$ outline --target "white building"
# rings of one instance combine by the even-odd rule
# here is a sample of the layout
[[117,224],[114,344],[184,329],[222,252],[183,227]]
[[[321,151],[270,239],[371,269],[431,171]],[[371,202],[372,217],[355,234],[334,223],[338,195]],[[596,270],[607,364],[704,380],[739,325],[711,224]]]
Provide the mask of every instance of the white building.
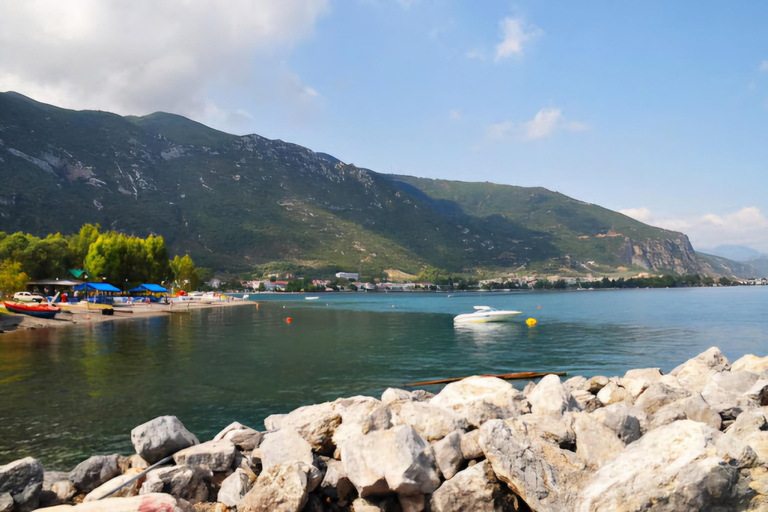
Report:
[[343,278],[347,279],[351,281],[358,281],[359,279],[359,273],[343,272],[338,272],[334,275],[338,278]]

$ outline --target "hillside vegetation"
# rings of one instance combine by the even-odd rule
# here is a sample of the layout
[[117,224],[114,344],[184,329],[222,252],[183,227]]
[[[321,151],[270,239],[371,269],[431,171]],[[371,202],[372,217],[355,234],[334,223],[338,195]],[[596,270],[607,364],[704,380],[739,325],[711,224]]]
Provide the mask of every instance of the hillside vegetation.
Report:
[[36,102],[14,92],[0,95],[0,231],[24,231],[43,236],[53,232],[76,233],[84,223],[100,223],[104,228],[139,236],[162,235],[173,253],[190,253],[196,262],[216,270],[245,271],[265,262],[288,261],[329,272],[343,268],[374,276],[389,268],[416,275],[426,264],[460,273],[483,269],[500,272],[599,273],[622,268],[698,273],[704,270],[685,235],[644,225],[624,215],[541,188],[526,188],[486,183],[466,183],[379,174],[294,144],[253,135],[236,136],[220,132],[180,116],[158,112],[145,117],[124,117],[104,112],[67,110]]

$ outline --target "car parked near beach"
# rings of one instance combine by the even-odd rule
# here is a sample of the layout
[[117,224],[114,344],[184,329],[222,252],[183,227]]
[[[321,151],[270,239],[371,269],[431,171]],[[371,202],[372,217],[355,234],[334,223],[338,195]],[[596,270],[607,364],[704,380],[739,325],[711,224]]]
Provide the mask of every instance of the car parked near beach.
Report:
[[33,294],[29,292],[16,292],[13,297],[14,301],[25,302],[37,302],[39,303],[45,300],[42,296],[37,294]]

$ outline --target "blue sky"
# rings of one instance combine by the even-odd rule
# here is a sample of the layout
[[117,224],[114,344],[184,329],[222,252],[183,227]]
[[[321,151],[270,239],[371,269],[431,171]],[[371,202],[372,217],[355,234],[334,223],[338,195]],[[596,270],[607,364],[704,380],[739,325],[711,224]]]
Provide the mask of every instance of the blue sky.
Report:
[[[35,0],[36,10],[6,2],[6,36],[1,53],[0,91],[11,89],[64,106],[143,114],[156,110],[174,111],[234,133],[255,133],[294,142],[373,170],[430,177],[544,187],[627,213],[643,221],[688,232],[697,248],[740,242],[768,253],[768,220],[766,214],[768,106],[768,4],[756,2],[727,6],[713,2],[464,2],[445,0],[313,0],[202,2],[138,2],[127,11],[119,2],[74,0],[65,11],[53,12],[51,2]],[[67,69],[51,75],[55,62],[32,65],[10,58],[10,51],[32,59],[46,53],[75,62],[79,75],[92,71],[90,83]],[[137,43],[131,24],[142,26],[146,44]],[[31,31],[50,35],[55,44],[24,35]],[[92,47],[107,46],[102,55]]]

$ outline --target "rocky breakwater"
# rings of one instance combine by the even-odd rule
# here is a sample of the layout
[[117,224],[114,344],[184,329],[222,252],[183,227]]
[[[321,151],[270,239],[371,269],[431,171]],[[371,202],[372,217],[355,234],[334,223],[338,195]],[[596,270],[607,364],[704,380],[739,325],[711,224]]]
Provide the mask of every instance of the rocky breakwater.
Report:
[[[160,417],[135,428],[130,435],[137,454],[91,456],[68,473],[46,472],[38,461],[29,457],[0,467],[0,511],[25,511],[48,505],[51,512],[328,511],[378,512],[383,511],[586,511],[768,510],[768,359],[748,355],[730,364],[717,348],[711,348],[665,375],[656,368],[630,370],[622,377],[574,377],[564,381],[550,375],[518,392],[510,383],[490,377],[473,377],[446,386],[436,396],[424,391],[386,390],[380,398],[357,396],[297,409],[289,414],[266,417],[264,433],[234,422],[209,441],[202,443],[173,416]],[[142,474],[143,469],[172,455],[173,461]],[[100,501],[108,492],[127,482],[119,491]]]

